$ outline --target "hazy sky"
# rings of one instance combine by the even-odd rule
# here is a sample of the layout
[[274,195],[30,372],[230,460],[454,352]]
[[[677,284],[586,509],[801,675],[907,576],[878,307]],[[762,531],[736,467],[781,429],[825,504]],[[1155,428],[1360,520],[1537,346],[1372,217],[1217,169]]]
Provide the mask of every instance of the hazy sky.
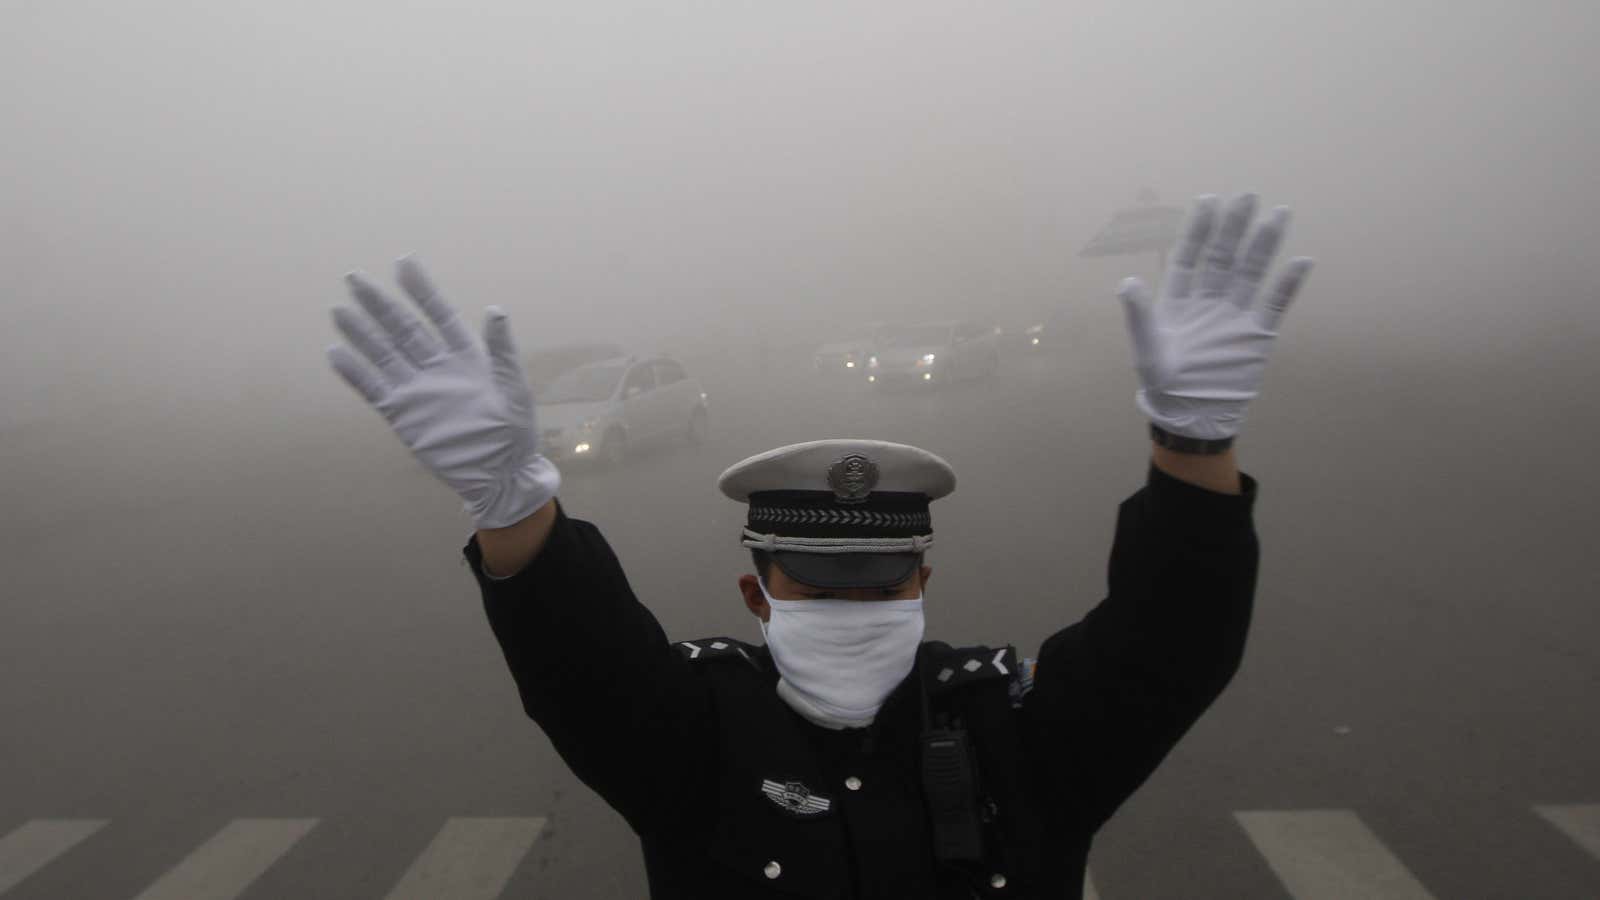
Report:
[[824,334],[834,321],[951,315],[988,309],[1003,324],[1025,324],[1054,303],[1109,304],[1118,275],[1151,269],[1150,259],[1078,260],[1077,250],[1146,185],[1173,203],[1203,191],[1254,190],[1297,211],[1288,252],[1318,256],[1319,268],[1290,327],[1437,351],[1465,347],[1534,353],[1542,340],[1593,333],[1600,272],[1592,213],[1600,204],[1600,68],[1592,49],[1600,7],[1586,2],[1514,3],[742,3],[486,2],[58,3],[6,2],[0,41],[0,248],[5,274],[1,376],[12,413],[87,386],[139,384],[196,393],[287,381],[340,390],[322,361],[344,270],[359,267],[390,278],[392,258],[415,249],[476,324],[486,304],[506,305],[522,345],[593,335],[633,341]]

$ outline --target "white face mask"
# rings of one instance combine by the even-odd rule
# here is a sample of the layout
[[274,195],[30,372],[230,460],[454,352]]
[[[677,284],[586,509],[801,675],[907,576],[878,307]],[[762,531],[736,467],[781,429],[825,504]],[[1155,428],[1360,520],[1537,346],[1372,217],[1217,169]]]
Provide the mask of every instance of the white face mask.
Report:
[[885,699],[911,671],[924,633],[923,598],[874,601],[835,599],[781,600],[772,597],[763,582],[760,587],[771,609],[770,620],[760,625],[780,676],[777,690],[780,696],[809,721],[831,728],[864,727],[872,722]]

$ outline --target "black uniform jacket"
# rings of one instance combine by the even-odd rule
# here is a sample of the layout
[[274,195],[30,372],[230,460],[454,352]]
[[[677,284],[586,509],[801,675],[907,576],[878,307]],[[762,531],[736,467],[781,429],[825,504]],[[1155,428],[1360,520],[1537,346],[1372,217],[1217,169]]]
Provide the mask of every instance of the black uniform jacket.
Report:
[[[1251,517],[1257,482],[1244,474],[1242,495],[1221,494],[1179,481],[1150,465],[1146,485],[1120,504],[1110,563],[1108,596],[1079,621],[1049,636],[1039,652],[1031,688],[1014,703],[978,702],[1000,682],[982,680],[990,671],[1015,673],[1016,659],[1002,650],[955,650],[940,644],[924,644],[916,671],[889,697],[871,728],[837,731],[802,720],[775,693],[776,674],[764,649],[722,638],[670,643],[656,619],[636,598],[612,550],[592,524],[559,513],[548,544],[525,569],[505,581],[486,578],[475,536],[464,549],[524,706],[577,776],[622,814],[641,838],[652,898],[853,898],[859,900],[992,897],[1079,898],[1091,836],[1151,772],[1229,681],[1241,661],[1260,553]],[[962,673],[950,700],[969,699],[986,798],[994,815],[988,859],[961,869],[935,864],[921,777],[921,684],[938,684],[934,666]],[[970,656],[979,666],[945,665]]]

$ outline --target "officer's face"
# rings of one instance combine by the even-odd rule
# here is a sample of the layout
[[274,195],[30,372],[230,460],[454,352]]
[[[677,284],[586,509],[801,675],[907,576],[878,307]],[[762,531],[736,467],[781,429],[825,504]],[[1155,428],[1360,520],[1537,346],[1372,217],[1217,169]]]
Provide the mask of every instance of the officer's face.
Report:
[[[823,588],[792,580],[775,564],[769,571],[767,589],[775,599],[796,600],[835,598],[863,601],[905,599],[921,596],[931,575],[931,567],[924,565],[903,583],[887,588]],[[769,620],[770,610],[755,574],[740,575],[738,583],[747,608],[764,622]]]

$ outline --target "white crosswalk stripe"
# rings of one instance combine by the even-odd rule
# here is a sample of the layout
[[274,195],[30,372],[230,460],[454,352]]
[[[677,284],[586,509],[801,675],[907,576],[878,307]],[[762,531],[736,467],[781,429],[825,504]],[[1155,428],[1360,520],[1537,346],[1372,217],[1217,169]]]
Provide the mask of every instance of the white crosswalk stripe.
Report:
[[94,833],[106,824],[106,820],[60,819],[40,819],[30,821],[18,827],[0,839],[0,894],[4,893]]
[[446,897],[456,900],[495,900],[547,822],[542,818],[451,818],[387,896],[386,900],[431,900]]
[[[1434,900],[1432,895],[1353,810],[1344,809],[1238,811],[1232,814],[1293,900]],[[449,818],[385,896],[385,900],[497,900],[545,828],[544,817],[455,817]],[[318,824],[318,818],[240,819],[231,821],[135,898],[139,900],[235,900]],[[0,837],[0,895],[57,860],[110,822],[102,819],[34,819]],[[1589,854],[1600,860],[1600,803],[1533,806],[1532,810]],[[1102,900],[1091,873],[1084,873],[1083,900]]]
[[1534,807],[1535,811],[1593,856],[1600,860],[1600,804],[1575,804],[1571,805],[1543,805]]
[[238,819],[231,822],[137,896],[136,900],[233,900],[316,825],[318,819]]
[[1331,810],[1265,811],[1236,811],[1235,816],[1294,900],[1345,900],[1358,897],[1364,900],[1433,900],[1432,896],[1353,811]]

